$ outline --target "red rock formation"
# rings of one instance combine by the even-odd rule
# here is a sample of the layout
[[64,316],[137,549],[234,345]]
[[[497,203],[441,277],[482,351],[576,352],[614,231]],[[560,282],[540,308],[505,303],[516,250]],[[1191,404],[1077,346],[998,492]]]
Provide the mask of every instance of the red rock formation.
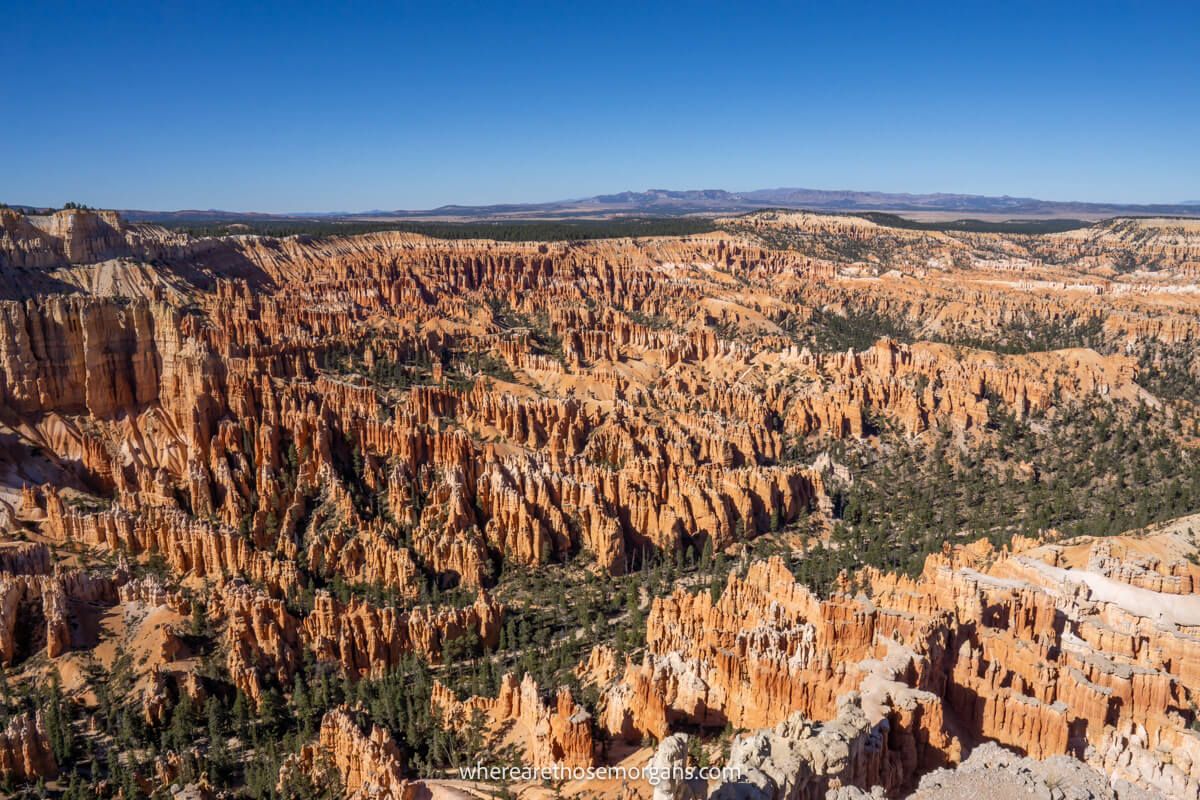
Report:
[[646,733],[662,738],[675,723],[752,728],[769,725],[793,711],[801,711],[811,718],[826,718],[836,707],[837,697],[856,686],[861,677],[845,669],[845,662],[875,655],[874,620],[867,608],[854,602],[822,603],[797,584],[779,560],[753,565],[744,580],[732,575],[728,587],[715,606],[706,592],[694,595],[682,590],[654,602],[647,624],[647,656],[641,664],[626,664],[624,676],[609,695],[601,724],[614,735],[636,740]]
[[117,589],[118,599],[123,604],[140,604],[152,607],[164,606],[181,615],[185,616],[191,614],[191,601],[182,592],[169,590],[161,581],[154,577],[147,577],[131,579],[121,584]]
[[472,634],[483,647],[495,648],[504,616],[501,606],[482,591],[473,605],[460,609],[422,606],[407,610],[390,607],[380,608],[356,598],[344,604],[322,591],[316,595],[313,611],[301,620],[291,613],[283,601],[274,599],[242,582],[233,582],[220,586],[214,594],[208,612],[210,618],[222,623],[227,665],[236,686],[257,701],[268,676],[287,686],[302,659],[302,649],[309,649],[319,661],[336,663],[345,674],[353,678],[380,676],[398,665],[404,655],[416,653],[435,663],[440,661],[445,643]]
[[299,754],[285,763],[281,771],[280,787],[286,786],[288,773],[298,771],[309,776],[319,785],[325,785],[326,770],[333,771],[348,800],[414,800],[419,797],[421,785],[405,778],[401,753],[387,731],[373,725],[365,734],[349,708],[341,707],[327,712],[322,720],[317,743],[304,746]]
[[176,312],[164,306],[138,302],[125,306],[111,301],[68,297],[55,297],[24,303],[0,302],[0,402],[18,412],[85,411],[98,418],[109,418],[121,411],[145,406],[159,398],[161,357],[174,354],[173,346],[177,346],[179,321]]
[[127,224],[116,212],[67,209],[42,216],[26,216],[11,209],[0,209],[0,266],[7,268],[42,269],[70,264],[86,264],[113,258],[135,256],[149,261],[174,247],[184,248],[188,238],[153,226]]
[[52,779],[58,775],[58,766],[52,753],[42,717],[27,712],[12,717],[5,728],[0,731],[0,775],[6,780],[18,783],[40,779]]
[[418,653],[435,662],[440,660],[444,642],[473,633],[485,647],[494,648],[498,642],[502,618],[502,608],[482,591],[473,605],[462,609],[421,607],[408,611],[392,608],[377,608],[359,600],[343,604],[323,592],[318,593],[313,611],[303,622],[303,635],[320,660],[338,662],[348,674],[356,676],[378,675],[397,665],[405,653]]
[[[44,647],[48,658],[55,658],[70,649],[73,645],[71,604],[81,602],[114,604],[117,599],[117,590],[112,580],[77,571],[51,575],[13,575],[0,573],[0,664],[11,665],[19,658],[27,657]],[[19,641],[18,634],[28,635],[24,642]],[[23,646],[32,650],[21,651]]]
[[301,660],[299,623],[287,610],[283,602],[266,597],[245,584],[233,583],[222,587],[214,597],[209,613],[212,618],[225,621],[224,636],[228,670],[235,685],[257,702],[262,693],[264,676],[271,676],[284,685],[288,683]]
[[369,585],[380,585],[397,590],[401,596],[407,599],[415,599],[420,593],[420,570],[409,549],[396,547],[381,534],[369,530],[360,533],[341,546],[331,542],[333,551],[339,553],[335,573],[343,575],[348,582]]
[[[352,677],[381,674],[411,652],[437,663],[447,640],[472,634],[494,646],[502,611],[484,594],[468,609],[409,608],[427,584],[487,586],[501,574],[583,555],[596,569],[620,575],[654,552],[726,547],[791,525],[830,505],[821,475],[796,459],[814,441],[873,436],[881,418],[911,437],[945,425],[966,448],[986,440],[998,409],[1052,429],[1064,407],[1102,399],[1121,412],[1149,397],[1135,384],[1138,347],[1168,348],[1163,359],[1200,338],[1194,298],[1195,232],[1163,220],[1106,224],[1082,233],[1043,238],[900,231],[857,219],[766,213],[734,223],[751,236],[803,235],[789,248],[766,248],[740,235],[553,243],[443,242],[401,232],[313,239],[241,237],[200,242],[102,214],[68,211],[43,220],[0,209],[0,264],[38,272],[28,288],[0,276],[0,297],[24,297],[51,279],[73,292],[0,303],[0,414],[12,440],[2,459],[16,506],[0,505],[0,533],[53,544],[6,543],[0,550],[0,660],[11,665],[45,646],[51,659],[74,647],[71,619],[82,603],[147,604],[190,613],[188,599],[153,582],[97,577],[76,567],[104,552],[138,562],[160,557],[174,577],[200,587],[236,685],[256,698],[268,682],[287,685],[307,649]],[[1200,766],[1190,732],[1200,677],[1192,568],[1146,549],[1095,545],[1086,566],[1076,552],[1015,541],[1010,552],[964,546],[930,559],[919,581],[866,572],[863,595],[820,600],[795,584],[782,561],[754,565],[716,600],[680,590],[652,605],[643,657],[623,663],[599,649],[579,673],[604,689],[601,728],[622,738],[666,737],[679,726],[789,727],[783,739],[833,739],[846,758],[793,757],[802,797],[842,783],[902,789],[911,777],[987,737],[1038,756],[1088,752],[1109,771],[1177,795],[1194,790]],[[545,705],[532,682],[507,679],[498,699],[434,697],[453,725],[473,709],[519,729],[534,762],[590,763],[591,728],[568,693]],[[883,340],[859,352],[812,352],[812,327],[836,315],[879,315],[898,329],[947,341],[985,342],[1044,330],[1049,338],[1085,336],[1110,356],[1079,348],[1011,355],[934,343]],[[99,296],[100,263],[121,256],[148,276],[134,299]],[[330,750],[357,753],[345,723],[333,718]],[[356,595],[345,603],[321,592],[305,614],[312,587],[338,582]],[[404,608],[381,608],[360,598],[364,587],[396,597]],[[165,661],[181,655],[179,638],[154,643]],[[1113,269],[1128,262],[1159,270],[1151,277]],[[846,240],[864,257],[847,259]]]
[[528,675],[519,683],[514,675],[508,674],[503,677],[497,698],[472,697],[465,701],[458,701],[451,690],[435,682],[432,698],[432,710],[447,726],[460,727],[470,724],[473,716],[479,713],[494,737],[505,723],[514,722],[524,746],[524,761],[535,767],[548,767],[556,764],[566,767],[585,767],[594,764],[594,757],[590,715],[575,703],[569,690],[564,687],[559,689],[552,704],[548,706],[542,702],[536,682]]
[[792,401],[786,412],[789,429],[805,435],[822,430],[838,437],[863,435],[863,417],[867,411],[896,419],[907,433],[919,433],[942,419],[962,429],[984,425],[989,418],[989,398],[997,398],[1018,417],[1046,412],[1056,396],[1059,401],[1105,395],[1130,388],[1136,371],[1132,359],[1117,356],[1101,357],[1091,351],[1073,350],[1015,356],[1005,356],[932,344],[903,345],[883,339],[867,352],[816,356],[802,350],[797,362],[838,387],[835,393],[824,390]]
[[[960,745],[991,738],[1037,758],[1088,751],[1097,768],[1109,770],[1123,757],[1132,780],[1170,792],[1193,792],[1198,779],[1186,715],[1169,710],[1193,707],[1192,626],[1200,621],[1200,607],[1180,606],[1176,612],[1187,625],[1157,626],[1139,612],[1157,607],[1159,594],[1145,588],[1118,590],[1100,573],[1087,573],[1065,585],[1060,582],[1073,574],[1048,565],[1036,547],[1015,556],[982,543],[930,557],[920,581],[867,572],[868,596],[820,601],[793,582],[780,560],[753,564],[744,579],[733,575],[719,602],[681,590],[654,603],[647,625],[647,656],[619,671],[605,652],[595,652],[580,675],[605,688],[600,724],[613,735],[636,740],[647,734],[663,739],[679,725],[771,727],[795,712],[816,721],[834,719],[843,697],[857,690],[870,725],[886,719],[893,754],[852,780],[864,789],[877,782],[891,792],[917,772],[957,758]],[[1177,754],[1168,766],[1151,751],[1166,744]]]
[[138,514],[129,513],[118,507],[106,512],[83,514],[65,510],[54,489],[47,488],[47,531],[60,543],[76,543],[139,555],[161,554],[172,568],[180,573],[191,573],[199,577],[241,576],[262,583],[281,595],[298,589],[299,582],[294,564],[274,558],[271,554],[256,549],[249,540],[231,531],[220,530],[177,511],[158,507],[148,507]]
[[1154,555],[1135,556],[1129,553],[1119,543],[1109,539],[1100,539],[1093,544],[1090,551],[1087,568],[1097,573],[1134,586],[1161,593],[1174,594],[1192,594],[1195,590],[1193,576],[1189,570],[1188,563],[1181,559],[1166,563]]
[[51,563],[50,552],[45,544],[29,542],[4,542],[0,547],[0,572],[7,573],[29,575],[44,575],[51,573]]

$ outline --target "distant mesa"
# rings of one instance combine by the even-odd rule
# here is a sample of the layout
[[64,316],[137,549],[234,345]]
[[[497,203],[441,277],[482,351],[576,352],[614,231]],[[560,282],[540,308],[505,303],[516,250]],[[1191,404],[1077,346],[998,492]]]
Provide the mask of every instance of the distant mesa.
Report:
[[626,216],[711,216],[744,213],[766,209],[810,210],[828,212],[892,212],[927,220],[945,220],[966,215],[994,221],[1008,219],[1069,218],[1091,221],[1117,216],[1200,216],[1200,199],[1170,204],[1102,203],[1042,200],[1037,198],[944,193],[921,194],[799,188],[776,188],[737,192],[718,189],[629,191],[541,203],[508,203],[485,205],[445,205],[430,209],[373,210],[360,212],[314,212],[268,213],[211,209],[159,210],[133,209],[120,212],[127,221],[195,224],[306,219],[336,221],[439,220],[515,220],[604,218]]

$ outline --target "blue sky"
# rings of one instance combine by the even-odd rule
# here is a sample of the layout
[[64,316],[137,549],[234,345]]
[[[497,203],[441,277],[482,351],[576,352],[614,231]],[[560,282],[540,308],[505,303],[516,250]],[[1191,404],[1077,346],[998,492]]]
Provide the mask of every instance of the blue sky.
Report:
[[0,83],[0,201],[59,205],[67,200],[117,208],[215,208],[274,211],[427,208],[443,204],[541,201],[645,188],[812,188],[1023,195],[1062,200],[1153,202],[1200,200],[1200,3],[1024,3],[1020,2],[755,4],[529,3],[466,4],[68,3],[4,1],[0,38],[5,77]]

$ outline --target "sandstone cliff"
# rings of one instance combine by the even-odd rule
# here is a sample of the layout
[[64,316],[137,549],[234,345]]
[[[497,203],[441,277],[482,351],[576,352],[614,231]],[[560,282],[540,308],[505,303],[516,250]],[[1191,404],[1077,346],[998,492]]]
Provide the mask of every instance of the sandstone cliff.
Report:
[[525,761],[535,767],[548,767],[556,764],[566,767],[586,767],[595,763],[590,715],[575,703],[569,690],[561,687],[549,706],[541,701],[539,687],[528,674],[520,683],[513,674],[504,675],[497,698],[474,697],[459,702],[450,690],[440,684],[435,684],[432,700],[433,710],[446,725],[458,727],[470,724],[474,715],[480,714],[493,737],[499,738],[507,724],[514,724],[514,734],[523,748]]
[[11,718],[0,732],[0,776],[9,781],[20,782],[42,779],[51,779],[57,776],[59,768],[51,751],[42,716],[25,713]]
[[[742,759],[757,777],[753,779],[764,797],[818,797],[841,784],[894,791],[909,785],[912,775],[959,759],[965,748],[985,739],[997,741],[1037,759],[1070,754],[1085,759],[1094,769],[1172,796],[1192,796],[1199,790],[1195,742],[1186,708],[1193,707],[1192,632],[1200,611],[1189,602],[1160,613],[1162,593],[1140,586],[1128,588],[1099,572],[1070,572],[1046,564],[1055,558],[1053,547],[997,552],[984,542],[931,557],[919,582],[871,572],[866,595],[819,600],[794,583],[779,560],[752,565],[745,579],[733,575],[719,601],[681,591],[655,603],[648,622],[646,657],[619,670],[603,651],[595,652],[579,674],[605,688],[600,725],[612,734],[636,741],[647,733],[661,739],[680,726],[775,728],[735,746],[733,759]],[[825,743],[805,751],[811,737],[836,736],[844,744]],[[828,728],[806,728],[807,720],[833,720]]]
[[332,771],[336,785],[340,786],[347,800],[414,800],[421,795],[420,784],[408,781],[404,776],[403,761],[399,750],[387,732],[376,726],[364,733],[352,710],[343,707],[327,712],[322,720],[317,742],[306,746],[282,767],[280,785],[285,786],[288,773],[294,770],[308,775],[320,786],[329,786],[327,771]]

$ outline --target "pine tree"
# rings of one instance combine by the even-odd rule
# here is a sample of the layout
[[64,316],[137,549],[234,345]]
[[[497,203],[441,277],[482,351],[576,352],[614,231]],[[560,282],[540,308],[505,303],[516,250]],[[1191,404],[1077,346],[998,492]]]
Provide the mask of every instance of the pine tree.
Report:
[[206,703],[207,725],[209,740],[209,746],[207,756],[207,771],[209,779],[213,784],[220,786],[226,783],[232,768],[232,762],[228,749],[226,738],[227,733],[220,702],[214,697],[210,697]]
[[272,735],[281,734],[287,717],[286,710],[283,699],[278,690],[272,687],[263,693],[258,705],[258,713],[266,732]]
[[239,689],[237,691],[231,711],[231,715],[234,721],[235,731],[239,737],[245,737],[249,723],[250,714],[246,695]]
[[174,707],[166,735],[167,746],[177,752],[182,752],[190,747],[192,742],[193,716],[194,712],[191,697],[185,693],[181,693],[179,701]]
[[306,684],[302,674],[298,673],[294,679],[291,701],[291,705],[295,716],[301,723],[302,729],[307,732],[312,730],[311,725],[314,717],[313,710]]
[[204,607],[201,601],[197,598],[193,598],[191,602],[191,618],[190,623],[191,635],[197,637],[205,637],[207,630],[207,620]]
[[43,708],[48,737],[56,761],[60,764],[69,763],[72,758],[75,744],[71,711],[64,698],[59,673],[55,670],[51,672]]

